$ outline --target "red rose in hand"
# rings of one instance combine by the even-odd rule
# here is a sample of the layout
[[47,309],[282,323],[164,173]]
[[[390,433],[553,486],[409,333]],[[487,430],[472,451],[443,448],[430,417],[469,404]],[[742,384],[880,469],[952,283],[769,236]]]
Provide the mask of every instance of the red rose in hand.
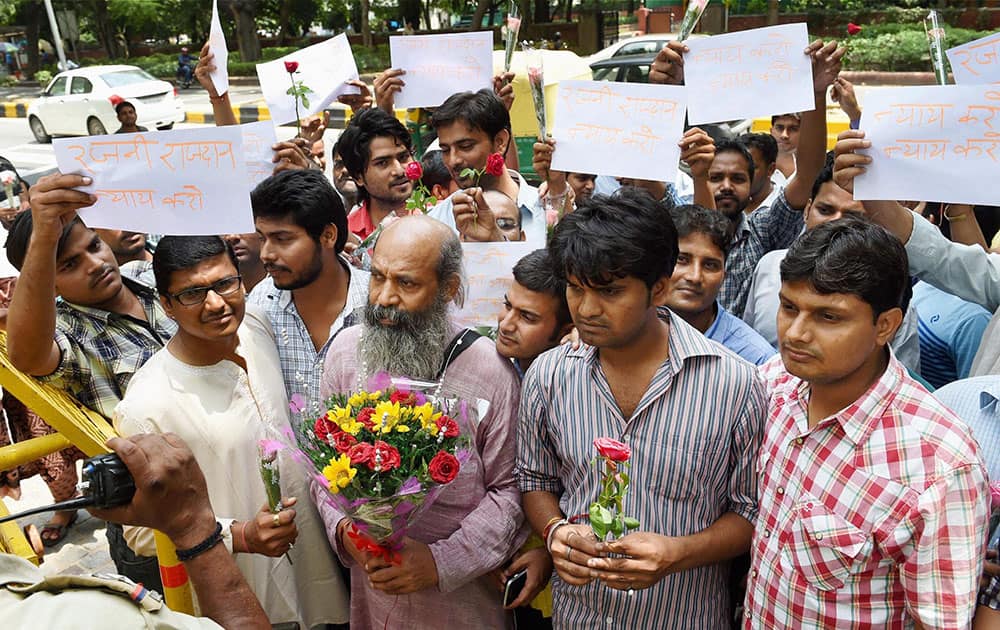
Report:
[[457,475],[460,468],[460,464],[457,458],[453,455],[444,451],[439,451],[430,461],[428,467],[428,471],[432,480],[442,484],[450,483]]
[[371,417],[374,413],[374,408],[370,407],[364,407],[357,413],[357,422],[361,423],[365,428],[370,430],[374,428],[374,423],[371,419]]
[[451,438],[459,436],[459,428],[456,422],[450,417],[443,415],[434,422],[438,426],[439,432],[443,433],[446,438]]
[[331,443],[339,453],[348,453],[353,446],[357,443],[357,439],[352,435],[341,430],[340,432],[333,434]]
[[331,437],[340,431],[338,426],[324,416],[317,419],[314,425],[314,432],[317,438],[324,443],[329,444],[331,443]]
[[603,437],[594,440],[594,444],[601,456],[616,462],[623,462],[628,460],[630,456],[630,450],[627,445],[611,438]]
[[848,34],[852,36],[860,33],[862,29],[860,26],[852,22],[847,25]]
[[371,444],[364,442],[360,442],[353,445],[347,453],[350,458],[352,465],[368,465],[370,468],[373,467],[372,461],[374,454],[374,449]]
[[294,61],[284,61],[284,66],[287,73],[293,73],[297,71],[299,66],[298,62]]
[[501,176],[504,172],[504,157],[499,153],[493,153],[488,156],[485,168],[485,172],[490,175],[496,177]]
[[419,161],[414,160],[406,165],[405,170],[406,178],[412,181],[417,181],[421,179],[423,174],[422,166]]
[[374,470],[377,455],[380,459],[378,464],[380,472],[389,471],[399,467],[401,463],[400,455],[397,449],[383,441],[380,440],[375,442],[374,449],[370,463],[370,467]]
[[416,398],[414,394],[410,392],[400,391],[395,391],[390,396],[390,403],[398,403],[403,406],[414,406],[416,403]]

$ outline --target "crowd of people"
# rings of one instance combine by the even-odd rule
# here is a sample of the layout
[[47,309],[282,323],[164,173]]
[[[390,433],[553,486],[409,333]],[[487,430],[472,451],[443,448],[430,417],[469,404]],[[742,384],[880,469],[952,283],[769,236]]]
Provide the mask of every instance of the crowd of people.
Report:
[[[96,203],[85,176],[58,172],[23,190],[24,209],[8,217],[7,257],[21,275],[4,281],[9,359],[17,368],[74,396],[133,439],[114,443],[129,465],[192,480],[189,493],[143,472],[135,506],[106,513],[111,554],[121,574],[155,592],[163,589],[150,527],[172,537],[196,587],[200,613],[229,628],[295,622],[301,627],[516,628],[1000,628],[1000,564],[987,544],[992,528],[990,479],[1000,479],[1000,317],[1000,261],[977,217],[997,209],[853,199],[853,182],[871,162],[855,89],[840,73],[844,47],[821,40],[810,45],[815,109],[773,116],[771,133],[712,135],[694,126],[677,139],[683,167],[672,182],[554,171],[552,138],[534,144],[535,188],[521,175],[511,130],[512,74],[498,74],[491,89],[453,94],[430,114],[437,141],[421,156],[393,108],[406,73],[391,68],[343,100],[354,116],[327,153],[324,117],[306,120],[298,137],[275,145],[275,173],[250,192],[255,233],[180,237],[90,228],[76,213]],[[488,402],[471,435],[474,455],[407,532],[393,561],[358,545],[348,516],[331,505],[298,463],[282,461],[282,509],[272,513],[257,472],[259,439],[291,428],[290,399],[302,400],[306,418],[326,411],[324,400],[382,372],[435,383],[445,395]],[[516,264],[491,337],[455,324],[454,311],[464,302],[463,243],[513,241],[535,246]],[[628,445],[631,485],[625,504],[641,525],[620,537],[599,540],[586,520],[600,491],[593,441],[602,436]],[[217,125],[236,124],[228,94],[218,94],[210,78],[215,61],[205,46],[193,74],[211,98]],[[671,41],[658,55],[649,74],[653,83],[683,84],[685,44]],[[41,463],[55,498],[71,496],[77,451]],[[827,100],[830,93],[852,123],[827,152]],[[406,210],[415,186],[407,168],[417,161],[433,200],[425,212]],[[0,595],[0,619],[17,605],[43,606],[31,591]],[[119,103],[120,134],[137,132],[134,106]],[[22,407],[16,423],[27,436],[48,430]],[[76,515],[64,512],[43,537],[57,543]],[[524,571],[523,589],[504,603],[505,581]],[[158,497],[180,514],[157,514],[148,502]],[[3,486],[13,492],[18,471],[7,471]]]

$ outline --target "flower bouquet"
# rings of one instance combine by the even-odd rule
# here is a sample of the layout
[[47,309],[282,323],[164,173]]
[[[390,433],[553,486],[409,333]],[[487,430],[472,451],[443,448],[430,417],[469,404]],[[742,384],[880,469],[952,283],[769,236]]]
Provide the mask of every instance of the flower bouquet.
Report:
[[709,0],[692,0],[688,5],[687,9],[682,19],[679,31],[678,41],[683,41],[689,38],[701,17]]
[[458,474],[462,465],[470,458],[469,440],[459,427],[473,421],[474,405],[426,394],[421,390],[421,384],[411,382],[398,386],[382,375],[377,375],[372,382],[384,386],[330,397],[324,414],[299,428],[298,443],[316,481],[325,489],[327,502],[352,520],[348,535],[358,548],[378,555],[390,562],[399,562],[398,553],[411,523]]
[[544,141],[546,134],[546,111],[544,89],[543,59],[541,50],[526,43],[523,45],[525,52],[529,53],[526,64],[528,80],[539,129],[538,139]]

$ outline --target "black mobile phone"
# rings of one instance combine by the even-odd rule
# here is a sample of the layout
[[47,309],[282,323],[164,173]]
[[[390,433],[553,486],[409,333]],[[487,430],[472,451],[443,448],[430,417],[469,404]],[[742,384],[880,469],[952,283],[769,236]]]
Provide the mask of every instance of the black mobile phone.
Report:
[[505,585],[503,605],[508,606],[517,599],[526,584],[527,578],[527,571],[523,570],[508,578]]

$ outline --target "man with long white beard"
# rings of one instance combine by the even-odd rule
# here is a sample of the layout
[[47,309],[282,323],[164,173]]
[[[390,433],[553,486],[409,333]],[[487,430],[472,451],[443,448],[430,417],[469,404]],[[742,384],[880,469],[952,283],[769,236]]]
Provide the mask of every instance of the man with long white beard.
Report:
[[321,397],[362,389],[372,375],[383,371],[395,376],[437,382],[443,396],[490,403],[472,430],[475,453],[427,510],[416,519],[403,542],[399,563],[393,564],[358,550],[345,532],[350,520],[314,492],[332,545],[351,572],[351,628],[383,627],[391,617],[391,627],[426,628],[506,628],[501,598],[488,574],[508,561],[526,537],[519,491],[513,477],[516,423],[520,389],[512,366],[497,354],[491,341],[454,325],[448,315],[449,304],[463,302],[462,248],[457,236],[448,226],[425,216],[410,216],[392,223],[382,233],[373,252],[369,299],[362,325],[346,329],[335,338],[326,357],[321,385]]

